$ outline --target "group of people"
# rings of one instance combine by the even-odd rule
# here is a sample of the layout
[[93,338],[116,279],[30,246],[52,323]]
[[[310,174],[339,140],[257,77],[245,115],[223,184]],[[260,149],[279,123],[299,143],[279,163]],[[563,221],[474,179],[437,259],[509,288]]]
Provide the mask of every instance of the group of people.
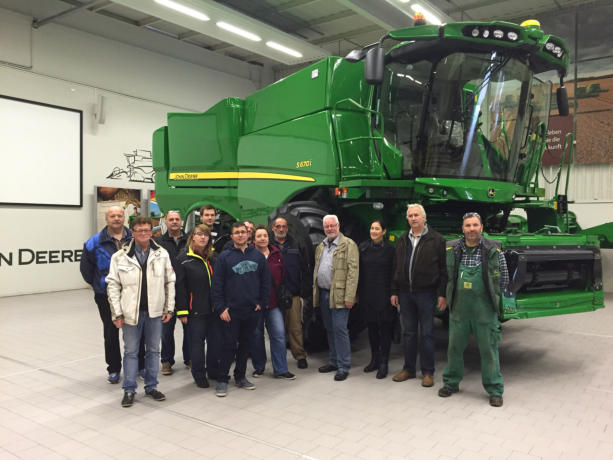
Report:
[[86,242],[80,267],[84,278],[94,289],[94,296],[104,327],[105,354],[109,383],[120,382],[121,360],[118,331],[123,330],[124,351],[123,407],[133,406],[139,376],[144,380],[145,394],[158,402],[166,398],[157,388],[160,362],[162,375],[171,375],[174,362],[174,329],[177,317],[183,326],[183,358],[199,388],[209,388],[209,379],[216,379],[215,395],[227,396],[230,368],[234,362],[233,378],[238,387],[252,391],[256,387],[247,377],[247,362],[251,358],[254,378],[264,375],[267,358],[263,329],[268,332],[273,377],[292,381],[296,376],[289,371],[286,350],[287,342],[300,370],[308,367],[302,332],[302,303],[312,292],[313,306],[319,309],[329,345],[329,361],[318,369],[322,373],[333,373],[335,381],[347,380],[351,366],[351,351],[348,324],[350,311],[359,299],[367,324],[372,359],[363,369],[381,379],[386,377],[395,320],[400,312],[404,358],[403,369],[392,378],[396,383],[416,378],[418,354],[423,387],[434,386],[435,345],[433,331],[434,311],[449,308],[449,336],[448,359],[438,396],[447,397],[458,391],[463,374],[463,353],[471,333],[475,336],[481,356],[482,380],[492,406],[502,406],[503,383],[498,356],[500,298],[508,283],[506,263],[499,244],[482,236],[483,226],[478,213],[466,213],[462,221],[463,238],[446,243],[444,238],[426,223],[426,212],[420,204],[409,204],[406,216],[409,228],[392,247],[386,236],[386,223],[377,218],[370,225],[370,239],[358,245],[340,231],[341,225],[336,214],[323,217],[324,239],[315,250],[314,266],[308,259],[306,248],[288,234],[288,220],[277,216],[270,229],[247,222],[233,223],[229,243],[216,251],[213,245],[223,237],[216,222],[216,209],[205,205],[200,211],[201,221],[188,236],[183,232],[180,212],[170,211],[165,215],[166,233],[154,239],[151,219],[137,216],[126,229],[122,208],[112,207],[106,213],[106,227]]

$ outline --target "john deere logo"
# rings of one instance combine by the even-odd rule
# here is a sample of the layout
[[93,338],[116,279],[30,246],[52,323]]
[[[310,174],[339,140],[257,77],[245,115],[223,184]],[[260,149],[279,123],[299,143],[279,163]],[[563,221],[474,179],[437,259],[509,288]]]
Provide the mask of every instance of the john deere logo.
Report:
[[488,188],[488,197],[493,198],[495,196],[496,192],[494,188],[490,188],[489,190]]

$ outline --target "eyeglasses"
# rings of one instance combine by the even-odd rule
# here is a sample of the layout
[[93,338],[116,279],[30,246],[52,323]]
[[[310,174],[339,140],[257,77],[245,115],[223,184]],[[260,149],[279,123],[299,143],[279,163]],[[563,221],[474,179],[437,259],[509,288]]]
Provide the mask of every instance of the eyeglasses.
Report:
[[475,217],[479,219],[479,221],[482,221],[481,217],[478,213],[474,212],[468,212],[463,215],[462,220],[464,220],[468,218]]
[[202,232],[196,232],[195,231],[194,236],[202,237],[205,236],[210,236],[206,233]]
[[324,225],[324,229],[332,229],[337,227],[339,225],[335,223],[336,224]]
[[145,234],[152,233],[152,229],[142,229],[140,230],[133,230],[132,233],[139,234]]
[[240,231],[235,231],[231,233],[235,235],[243,234],[247,234],[248,232],[244,230]]

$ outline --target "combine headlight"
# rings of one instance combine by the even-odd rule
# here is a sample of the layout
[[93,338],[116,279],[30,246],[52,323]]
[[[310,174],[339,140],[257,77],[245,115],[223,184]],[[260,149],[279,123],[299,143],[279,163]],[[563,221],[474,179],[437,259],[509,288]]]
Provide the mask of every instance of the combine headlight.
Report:
[[489,29],[484,29],[482,33],[482,37],[484,38],[488,38],[490,34],[490,33]]
[[504,36],[504,32],[502,30],[496,29],[493,33],[494,38],[498,39],[502,39]]
[[553,51],[553,50],[555,46],[552,42],[548,42],[547,44],[546,42],[545,49],[549,51]]
[[553,53],[557,55],[562,51],[560,47],[559,46],[555,46],[553,50]]
[[478,28],[474,28],[471,32],[472,37],[477,38],[479,35],[479,30]]
[[518,39],[518,35],[516,32],[512,31],[511,31],[507,33],[507,38],[511,41],[517,41]]

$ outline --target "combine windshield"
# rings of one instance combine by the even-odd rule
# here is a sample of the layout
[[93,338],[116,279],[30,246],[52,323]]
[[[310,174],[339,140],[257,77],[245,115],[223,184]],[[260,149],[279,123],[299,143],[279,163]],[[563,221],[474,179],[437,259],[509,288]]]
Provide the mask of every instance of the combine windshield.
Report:
[[384,118],[385,138],[403,153],[403,176],[408,177],[456,177],[489,179],[512,182],[529,133],[529,119],[534,111],[531,107],[532,93],[532,72],[521,62],[495,52],[487,53],[457,53],[448,55],[438,60],[422,60],[413,63],[392,62],[387,65],[381,96],[380,108]]

